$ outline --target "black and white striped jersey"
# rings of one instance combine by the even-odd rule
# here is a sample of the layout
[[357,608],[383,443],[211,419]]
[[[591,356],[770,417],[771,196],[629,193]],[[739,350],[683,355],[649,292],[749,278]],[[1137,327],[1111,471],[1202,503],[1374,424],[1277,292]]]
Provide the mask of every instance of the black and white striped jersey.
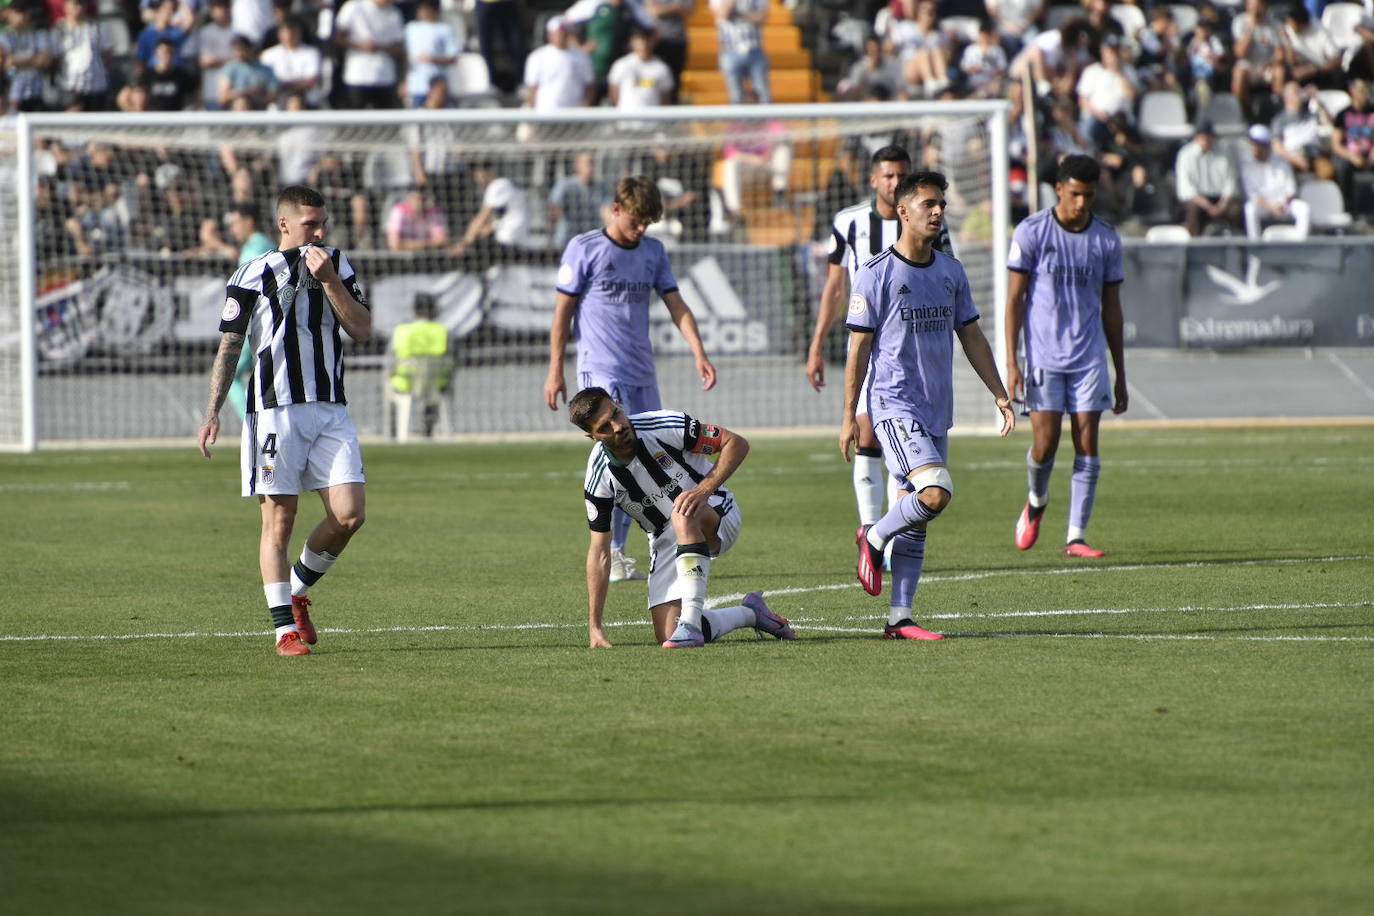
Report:
[[[635,457],[627,464],[622,464],[602,442],[594,446],[589,457],[584,484],[584,495],[589,526],[593,531],[606,532],[611,528],[613,507],[618,506],[635,520],[646,532],[655,537],[669,527],[675,499],[682,491],[696,486],[712,469],[712,463],[706,456],[718,450],[721,434],[720,427],[703,424],[683,413],[671,411],[649,411],[629,417],[636,434]],[[734,505],[733,495],[723,486],[711,497],[710,504],[723,517]]]
[[[305,402],[333,402],[346,405],[341,327],[323,289],[306,268],[300,248],[270,251],[241,266],[229,280],[219,331],[243,333],[253,355],[252,373],[247,388],[247,413]],[[370,307],[357,283],[356,273],[341,250],[327,247],[338,275],[353,297],[364,307]]]
[[[859,267],[892,246],[900,236],[901,226],[899,219],[885,219],[878,213],[874,200],[868,200],[840,210],[836,215],[832,225],[832,246],[828,258],[829,263],[846,266],[852,286]],[[934,247],[945,254],[955,256],[947,225],[943,223]]]

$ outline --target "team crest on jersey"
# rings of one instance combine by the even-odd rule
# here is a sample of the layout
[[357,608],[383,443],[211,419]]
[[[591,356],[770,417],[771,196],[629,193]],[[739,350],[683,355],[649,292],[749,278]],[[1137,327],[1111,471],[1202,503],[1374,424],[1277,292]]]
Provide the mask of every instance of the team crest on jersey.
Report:
[[953,297],[955,292],[954,281],[948,277],[942,278],[942,285],[947,296]]
[[860,316],[866,313],[868,308],[868,304],[864,296],[858,293],[853,293],[850,298],[848,309],[849,316]]
[[660,467],[666,470],[671,470],[672,466],[672,459],[663,452],[661,451],[655,454],[654,458]]
[[1022,253],[1019,244],[1013,240],[1010,247],[1008,258],[1011,261],[1015,262],[1020,260]]
[[263,485],[271,485],[274,480],[274,466],[268,465],[264,465],[259,470],[259,475]]
[[297,294],[297,289],[293,286],[287,286],[281,289],[279,296],[283,307],[287,308],[291,307]]
[[221,316],[222,320],[227,322],[235,320],[240,315],[240,305],[234,298],[227,298]]

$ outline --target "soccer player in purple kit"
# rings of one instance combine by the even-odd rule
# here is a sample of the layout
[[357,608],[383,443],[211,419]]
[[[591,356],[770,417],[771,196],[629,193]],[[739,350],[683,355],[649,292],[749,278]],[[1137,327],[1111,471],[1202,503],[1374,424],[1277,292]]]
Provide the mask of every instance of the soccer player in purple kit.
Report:
[[[1098,434],[1101,414],[1106,408],[1122,414],[1128,406],[1120,285],[1123,281],[1122,242],[1114,227],[1091,214],[1100,172],[1099,164],[1087,155],[1069,155],[1060,164],[1055,185],[1057,204],[1028,217],[1015,228],[1008,258],[1009,280],[1005,331],[1009,361],[1007,381],[1013,397],[1023,394],[1030,415],[1033,440],[1027,454],[1028,498],[1015,526],[1015,546],[1025,551],[1035,544],[1048,499],[1048,486],[1060,437],[1063,413],[1069,413],[1075,456],[1070,487],[1070,508],[1064,556],[1090,559],[1106,555],[1085,541],[1099,474]],[[1025,370],[1016,360],[1017,344],[1024,337]],[[1110,352],[1115,378],[1114,388],[1109,384],[1106,353]]]
[[[717,372],[705,353],[694,315],[681,296],[661,241],[645,235],[648,226],[662,217],[663,202],[656,184],[644,176],[625,177],[617,184],[610,223],[604,228],[581,233],[567,243],[558,272],[555,311],[551,332],[549,370],[543,391],[549,409],[558,410],[558,396],[568,399],[564,370],[564,353],[575,319],[578,338],[577,388],[603,387],[630,415],[662,409],[649,330],[650,292],[657,292],[693,354],[703,391],[714,387]],[[624,552],[631,518],[617,507],[612,528],[610,582],[646,578]]]
[[948,181],[939,172],[917,171],[902,178],[894,192],[902,233],[892,247],[865,263],[856,276],[845,323],[852,334],[845,374],[845,405],[839,444],[846,461],[858,436],[857,408],[861,384],[868,373],[868,409],[889,472],[898,479],[905,493],[877,522],[857,528],[858,578],[869,595],[881,594],[884,546],[893,541],[890,607],[884,638],[937,640],[943,637],[919,626],[910,617],[924,559],[927,525],[945,509],[953,495],[953,482],[946,465],[953,404],[953,340],[956,335],[968,361],[993,396],[1002,419],[1000,434],[1004,437],[1015,427],[1015,417],[990,347],[981,330],[965,271],[959,261],[932,247],[942,230]]

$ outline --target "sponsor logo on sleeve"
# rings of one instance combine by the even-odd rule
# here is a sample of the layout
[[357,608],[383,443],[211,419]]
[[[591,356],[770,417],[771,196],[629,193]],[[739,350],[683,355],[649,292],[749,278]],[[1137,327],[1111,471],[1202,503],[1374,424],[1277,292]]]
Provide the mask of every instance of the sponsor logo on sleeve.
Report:
[[1021,248],[1017,242],[1013,240],[1010,247],[1008,258],[1009,262],[1019,262],[1022,256]]
[[589,499],[584,499],[585,507],[587,515],[588,521],[595,521],[599,515],[599,511],[595,503],[594,503]]
[[868,309],[868,304],[864,296],[858,293],[853,293],[849,299],[848,314],[851,316],[856,317],[864,315]]
[[222,320],[227,322],[235,320],[240,314],[240,305],[234,298],[227,298],[221,316]]
[[569,286],[573,281],[574,277],[572,265],[566,264],[562,264],[559,269],[557,275],[557,284],[560,286]]

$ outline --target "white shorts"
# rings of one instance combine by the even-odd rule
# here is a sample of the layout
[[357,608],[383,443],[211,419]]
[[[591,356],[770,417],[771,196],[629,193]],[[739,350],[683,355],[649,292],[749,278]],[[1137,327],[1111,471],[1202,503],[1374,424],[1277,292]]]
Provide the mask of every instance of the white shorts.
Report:
[[911,472],[918,468],[932,464],[947,465],[948,436],[933,436],[913,417],[894,417],[875,424],[875,435],[881,447],[885,464],[889,472],[901,485],[903,489],[910,491],[913,487],[908,478]]
[[268,409],[247,416],[243,427],[241,446],[242,496],[247,497],[263,495],[294,495],[344,484],[364,482],[362,458],[356,430],[346,407],[337,403],[311,402]]
[[[648,607],[652,608],[666,602],[681,599],[676,559],[677,538],[670,523],[657,538],[650,540],[650,569],[648,581]],[[721,517],[717,533],[721,543],[715,557],[726,553],[736,541],[740,532],[741,518],[737,502],[730,495],[727,509]],[[721,493],[711,497],[711,505],[719,511],[722,501]]]
[[1101,412],[1112,408],[1113,401],[1106,363],[1099,363],[1091,368],[1070,372],[1028,368],[1025,377],[1026,410],[1068,413]]

